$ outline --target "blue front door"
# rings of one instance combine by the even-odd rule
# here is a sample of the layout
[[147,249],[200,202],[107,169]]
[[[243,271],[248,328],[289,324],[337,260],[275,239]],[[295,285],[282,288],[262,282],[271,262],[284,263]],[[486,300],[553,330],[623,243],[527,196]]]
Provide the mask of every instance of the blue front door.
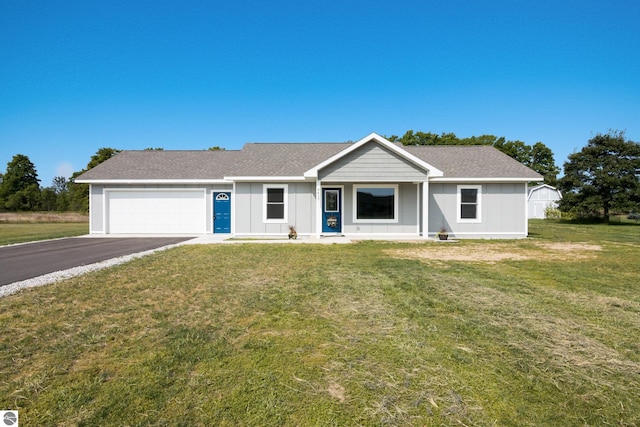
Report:
[[341,209],[342,199],[341,194],[342,190],[339,188],[323,188],[322,193],[322,233],[342,233],[342,220]]
[[213,192],[214,200],[214,233],[231,233],[231,192]]

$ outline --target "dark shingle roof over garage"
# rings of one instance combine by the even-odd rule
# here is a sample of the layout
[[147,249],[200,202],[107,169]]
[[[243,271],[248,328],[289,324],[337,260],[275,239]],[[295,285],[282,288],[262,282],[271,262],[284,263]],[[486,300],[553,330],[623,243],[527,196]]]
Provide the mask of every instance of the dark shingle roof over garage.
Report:
[[[221,180],[227,177],[301,177],[307,171],[349,147],[353,143],[248,143],[240,150],[215,150],[181,151],[165,150],[123,151],[78,177],[78,181],[192,180]],[[441,170],[444,174],[443,178],[510,178],[540,180],[540,175],[491,146],[407,146],[402,148],[411,154]]]
[[143,151],[123,151],[81,175],[77,180],[202,180],[222,179],[232,167],[240,158],[240,151],[182,151],[147,150]]

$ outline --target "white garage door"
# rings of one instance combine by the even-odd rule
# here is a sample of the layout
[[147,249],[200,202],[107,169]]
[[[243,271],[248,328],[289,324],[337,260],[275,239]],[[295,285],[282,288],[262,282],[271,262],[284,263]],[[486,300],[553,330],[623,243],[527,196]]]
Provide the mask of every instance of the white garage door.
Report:
[[107,191],[107,233],[116,234],[124,233],[187,234],[200,234],[205,232],[206,226],[206,209],[205,192],[201,190],[159,191]]

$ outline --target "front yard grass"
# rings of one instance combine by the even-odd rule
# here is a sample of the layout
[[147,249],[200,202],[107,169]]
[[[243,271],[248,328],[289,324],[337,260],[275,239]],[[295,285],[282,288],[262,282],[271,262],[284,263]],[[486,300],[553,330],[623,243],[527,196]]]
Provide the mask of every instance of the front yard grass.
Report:
[[[334,425],[631,426],[640,424],[640,267],[640,225],[578,225],[549,221],[531,221],[531,239],[519,241],[463,241],[457,244],[365,242],[345,246],[244,244],[178,247],[111,268],[0,299],[0,407],[19,410],[20,425],[119,425]],[[487,256],[496,253],[520,254],[516,257]],[[458,251],[467,258],[452,256],[450,251]]]
[[78,236],[89,233],[88,215],[75,213],[47,213],[32,212],[10,213],[4,212],[0,214],[0,246],[5,245],[58,238]]
[[89,226],[85,223],[35,223],[31,224],[23,223],[18,223],[6,224],[0,223],[0,246],[5,245],[51,239],[77,236],[84,235],[89,233]]

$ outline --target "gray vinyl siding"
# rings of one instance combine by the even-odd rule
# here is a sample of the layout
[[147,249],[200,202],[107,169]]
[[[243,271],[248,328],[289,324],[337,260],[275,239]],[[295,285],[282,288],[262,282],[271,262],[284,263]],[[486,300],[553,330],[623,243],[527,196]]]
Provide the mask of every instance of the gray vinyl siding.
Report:
[[288,190],[286,205],[288,218],[286,223],[264,223],[264,206],[265,202],[263,194],[264,182],[241,182],[236,184],[235,191],[235,235],[284,235],[289,233],[289,225],[294,225],[298,234],[310,234],[314,232],[315,216],[315,183],[286,183],[269,183],[269,185],[287,184]]
[[527,185],[522,183],[485,183],[481,185],[481,223],[464,223],[458,222],[457,199],[458,184],[452,183],[430,183],[429,218],[429,234],[436,234],[443,226],[456,237],[465,238],[501,238],[526,237],[527,231],[526,205]]
[[353,190],[354,186],[350,184],[344,186],[344,216],[343,233],[350,235],[355,235],[360,234],[364,235],[391,234],[417,234],[419,221],[418,218],[418,185],[406,183],[398,184],[398,221],[395,223],[366,223],[360,222],[354,223],[354,209]]
[[90,199],[90,233],[104,233],[105,208],[104,203],[104,186],[92,184],[94,185],[90,185],[90,191],[89,195]]
[[[106,211],[105,198],[105,190],[128,189],[142,190],[153,189],[183,189],[188,190],[201,189],[205,190],[206,198],[206,233],[213,233],[213,206],[212,191],[232,191],[232,184],[212,185],[184,185],[176,184],[174,185],[152,184],[142,185],[138,184],[104,185],[92,184],[90,194],[90,203],[91,207],[90,218],[90,233],[99,234],[105,232]],[[232,201],[234,196],[232,193]]]
[[319,171],[319,179],[323,181],[344,182],[401,182],[422,181],[426,180],[427,173],[423,170],[376,143],[369,143],[341,158]]

